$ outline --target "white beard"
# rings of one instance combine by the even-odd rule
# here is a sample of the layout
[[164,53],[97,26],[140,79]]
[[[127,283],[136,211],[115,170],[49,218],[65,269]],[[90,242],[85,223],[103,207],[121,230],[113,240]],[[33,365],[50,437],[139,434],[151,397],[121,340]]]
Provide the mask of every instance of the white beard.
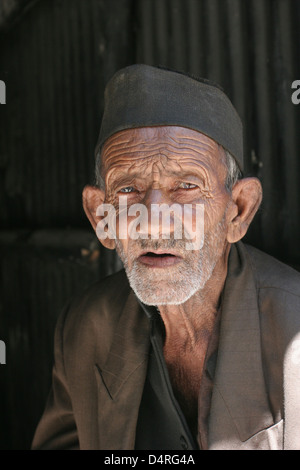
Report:
[[[203,289],[207,282],[211,277],[215,267],[223,252],[225,236],[224,218],[215,228],[205,235],[203,247],[199,250],[195,251],[188,251],[184,249],[186,242],[185,240],[144,240],[140,239],[133,241],[127,257],[125,254],[120,240],[116,239],[116,249],[122,261],[131,287],[139,299],[146,305],[178,305],[183,303],[190,299],[195,293]],[[179,263],[169,267],[156,269],[151,269],[137,261],[133,252],[135,246],[144,249],[174,249],[184,256]]]

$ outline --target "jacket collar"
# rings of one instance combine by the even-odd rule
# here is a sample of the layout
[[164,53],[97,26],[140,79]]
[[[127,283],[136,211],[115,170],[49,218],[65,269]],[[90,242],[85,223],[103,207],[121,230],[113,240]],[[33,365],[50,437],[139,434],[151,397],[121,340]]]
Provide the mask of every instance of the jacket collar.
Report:
[[219,344],[209,424],[209,449],[239,448],[241,443],[274,424],[272,414],[269,407],[262,365],[261,340],[257,294],[253,273],[245,246],[241,243],[232,246],[229,258],[227,278],[223,294]]

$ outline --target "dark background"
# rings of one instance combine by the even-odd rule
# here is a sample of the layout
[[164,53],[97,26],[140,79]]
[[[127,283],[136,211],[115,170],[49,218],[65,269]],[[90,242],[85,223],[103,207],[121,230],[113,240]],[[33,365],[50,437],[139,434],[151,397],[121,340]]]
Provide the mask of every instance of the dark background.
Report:
[[81,207],[81,192],[84,185],[93,181],[94,162],[93,156],[102,114],[104,85],[118,68],[137,62],[172,67],[215,80],[221,84],[239,111],[245,126],[246,173],[260,177],[264,190],[264,202],[250,230],[247,241],[300,270],[300,170],[300,106],[291,104],[292,82],[300,78],[300,2],[295,0],[0,0],[0,78],[6,82],[7,92],[6,105],[0,105],[0,337],[6,343],[7,365],[0,365],[0,449],[28,449],[38,420],[43,410],[51,379],[53,333],[56,319],[67,299],[92,282],[120,268],[120,263],[115,254],[100,248]]

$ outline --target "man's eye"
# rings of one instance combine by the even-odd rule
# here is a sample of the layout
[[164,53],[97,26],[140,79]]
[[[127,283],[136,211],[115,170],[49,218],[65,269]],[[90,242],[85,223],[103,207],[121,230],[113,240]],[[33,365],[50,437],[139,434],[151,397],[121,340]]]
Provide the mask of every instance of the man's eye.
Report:
[[130,186],[128,187],[126,187],[119,190],[119,192],[124,193],[130,193],[136,190],[135,189],[135,188]]
[[192,189],[197,188],[197,185],[192,183],[182,182],[178,185],[179,190],[180,189]]

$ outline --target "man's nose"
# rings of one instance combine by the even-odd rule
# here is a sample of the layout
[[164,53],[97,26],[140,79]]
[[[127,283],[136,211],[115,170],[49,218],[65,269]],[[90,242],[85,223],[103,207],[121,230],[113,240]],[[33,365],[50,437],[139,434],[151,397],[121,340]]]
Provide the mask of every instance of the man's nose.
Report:
[[178,209],[176,214],[170,209],[172,205],[172,201],[167,191],[162,188],[152,188],[147,191],[144,198],[143,203],[147,209],[148,221],[148,225],[142,226],[140,228],[140,232],[144,233],[153,238],[171,238],[174,231],[174,217],[178,217]]
[[143,203],[146,207],[150,209],[152,204],[169,204],[171,203],[170,198],[168,195],[168,191],[167,191],[163,188],[151,188],[146,192]]

